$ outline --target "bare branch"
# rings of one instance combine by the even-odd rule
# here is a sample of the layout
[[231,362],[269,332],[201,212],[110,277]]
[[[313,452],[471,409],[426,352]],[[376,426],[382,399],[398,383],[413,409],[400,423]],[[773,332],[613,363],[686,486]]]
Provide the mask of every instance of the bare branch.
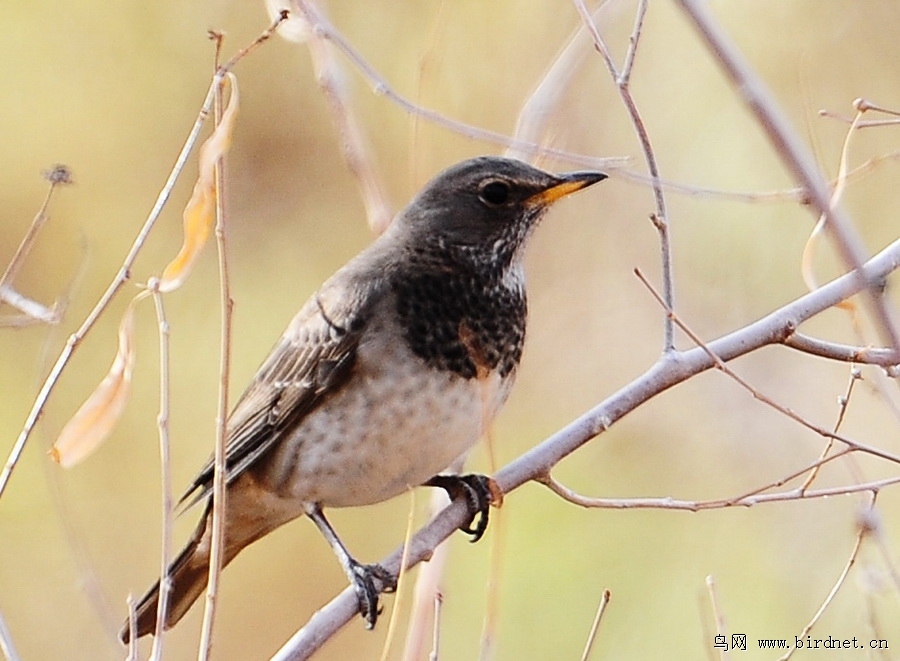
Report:
[[581,495],[562,484],[548,474],[535,480],[546,486],[557,495],[568,502],[586,508],[622,510],[639,509],[658,509],[697,512],[705,510],[722,509],[737,507],[750,507],[761,504],[780,502],[826,498],[854,493],[877,493],[882,489],[900,483],[900,476],[865,483],[810,490],[804,486],[785,492],[741,496],[736,498],[727,498],[701,501],[683,500],[668,497],[654,498],[594,498]]
[[350,61],[372,88],[375,94],[383,96],[406,112],[470,138],[480,140],[508,148],[513,148],[534,157],[552,157],[590,167],[608,167],[622,162],[621,158],[599,158],[572,153],[535,144],[511,139],[508,135],[467,124],[418,105],[398,93],[339,32],[316,9],[313,5],[305,0],[293,0],[298,11],[308,22],[314,31],[333,43]]
[[[705,582],[716,627],[716,635],[724,637],[727,630],[724,615],[719,607],[718,598],[715,581],[713,575],[707,575]],[[727,647],[720,652],[720,659],[725,661],[729,658]]]
[[158,661],[162,660],[164,634],[172,582],[167,575],[170,561],[173,513],[171,478],[169,415],[170,390],[169,383],[169,328],[165,313],[162,294],[158,290],[159,279],[154,278],[148,283],[148,287],[153,294],[159,333],[159,379],[160,401],[157,421],[160,453],[160,469],[162,512],[160,563],[161,562],[159,595],[157,607],[157,623],[150,657],[151,661]]
[[[667,307],[674,310],[674,283],[672,273],[672,262],[668,214],[656,159],[648,133],[629,88],[630,73],[646,13],[646,2],[640,0],[626,60],[626,65],[621,73],[617,70],[607,46],[582,0],[572,0],[592,37],[596,48],[604,60],[617,88],[631,120],[642,149],[650,176],[656,205],[656,210],[651,219],[659,235],[660,246],[663,298]],[[674,350],[674,331],[672,320],[667,317],[664,321],[664,353]]]
[[[746,390],[756,399],[810,430],[815,432],[826,438],[833,439],[842,443],[848,447],[896,463],[900,463],[900,456],[892,454],[875,447],[859,443],[839,434],[830,431],[810,421],[761,392],[727,366],[724,360],[717,355],[707,344],[669,308],[666,313],[682,331],[686,333],[695,344],[706,352],[717,368]],[[647,279],[636,269],[636,273],[641,280],[661,305],[666,306],[660,294],[655,291]]]
[[44,172],[44,178],[50,183],[44,200],[14,254],[0,278],[0,302],[7,303],[25,314],[25,319],[15,318],[3,320],[3,326],[23,326],[32,323],[44,323],[53,324],[58,323],[60,316],[59,305],[55,304],[49,308],[24,296],[13,288],[13,283],[27,256],[30,252],[39,232],[49,218],[47,210],[56,187],[73,183],[71,172],[65,165],[57,164],[51,170]]
[[[853,367],[850,371],[850,377],[845,394],[839,397],[839,411],[837,419],[833,428],[834,433],[839,430],[844,420],[855,385],[862,377],[858,367]],[[825,462],[834,444],[834,439],[829,439],[821,453],[818,461],[801,486],[801,490],[806,490],[810,487],[817,477],[821,467]],[[861,473],[858,468],[852,460],[852,456],[847,458],[851,460],[849,463],[855,479],[860,483],[862,480]]]
[[60,318],[58,306],[55,304],[49,308],[23,295],[12,288],[11,284],[0,284],[0,302],[9,304],[22,312],[29,322],[3,324],[10,326],[22,326],[31,323],[38,323],[57,324]]
[[[225,454],[229,400],[229,395],[233,301],[231,297],[227,253],[227,218],[225,206],[225,159],[220,159],[215,165],[216,215],[215,233],[217,245],[220,303],[220,337],[219,378],[216,419],[216,432],[214,449],[210,555],[209,560],[209,574],[205,599],[205,606],[198,657],[198,661],[206,661],[210,655],[212,643],[212,632],[215,619],[219,580],[223,565],[225,526],[226,488],[226,467]],[[215,124],[219,125],[223,113],[222,88],[220,83],[215,89]],[[283,12],[268,30],[272,31],[285,16]],[[217,46],[216,61],[219,52]]]
[[288,19],[289,15],[287,11],[282,11],[275,17],[270,25],[248,45],[237,52],[222,66],[218,68],[219,52],[221,45],[222,34],[218,33],[211,35],[216,41],[216,55],[215,59],[217,66],[217,73],[221,74],[232,70],[236,64],[249,55],[272,36],[276,31],[279,25]]
[[698,0],[677,0],[693,23],[732,83],[765,132],[783,163],[807,191],[811,206],[817,213],[826,217],[829,230],[834,238],[841,256],[854,278],[858,278],[860,290],[865,292],[869,308],[885,344],[900,351],[900,337],[877,280],[866,280],[862,270],[866,252],[849,216],[839,207],[831,208],[829,187],[818,169],[810,153],[800,141],[769,92],[707,10],[706,5]]
[[31,249],[38,234],[48,219],[47,210],[55,189],[60,185],[72,184],[71,172],[66,166],[59,164],[45,174],[45,178],[50,183],[45,198],[13,256],[0,278],[0,290],[11,285]]
[[790,335],[783,340],[784,345],[802,352],[824,358],[845,362],[876,365],[885,368],[896,368],[900,362],[900,353],[892,349],[854,346],[826,341],[795,332]]
[[599,603],[586,644],[581,657],[581,661],[587,661],[590,655],[602,617],[610,600],[611,594],[610,589],[604,589]]
[[[798,638],[802,639],[806,637],[821,617],[834,598],[841,587],[844,583],[847,576],[854,565],[864,539],[868,531],[866,525],[859,525],[855,543],[847,560],[842,570],[832,588],[819,608],[801,632]],[[788,661],[798,648],[794,647],[781,657],[777,661]],[[877,492],[874,491],[866,508],[870,510],[874,508]]]
[[112,282],[78,329],[71,335],[42,386],[33,404],[32,408],[0,474],[0,497],[2,497],[13,472],[40,415],[63,370],[76,349],[118,292],[131,276],[131,268],[166,203],[196,141],[203,123],[208,115],[212,102],[215,89],[221,79],[217,76],[210,86],[197,118],[155,203]]

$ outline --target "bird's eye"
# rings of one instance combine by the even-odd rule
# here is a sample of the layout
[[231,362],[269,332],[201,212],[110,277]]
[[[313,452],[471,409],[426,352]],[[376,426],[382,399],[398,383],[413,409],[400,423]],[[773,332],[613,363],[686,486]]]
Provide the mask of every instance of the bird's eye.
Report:
[[509,199],[510,189],[509,184],[503,181],[494,180],[488,182],[481,186],[479,196],[481,200],[492,206],[498,206],[503,204]]

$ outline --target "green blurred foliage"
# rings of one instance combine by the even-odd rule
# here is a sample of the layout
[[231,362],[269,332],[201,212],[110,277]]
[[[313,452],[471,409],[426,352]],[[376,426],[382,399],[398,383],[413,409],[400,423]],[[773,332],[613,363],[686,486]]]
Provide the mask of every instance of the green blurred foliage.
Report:
[[[58,327],[0,331],[0,452],[11,447],[49,365],[110,281],[153,202],[198,111],[213,64],[206,29],[223,29],[227,54],[253,39],[268,21],[260,3],[105,3],[0,4],[0,38],[5,47],[0,127],[6,157],[0,163],[0,264],[5,266],[45,195],[39,172],[59,161],[72,168],[77,184],[57,192],[49,223],[14,286],[41,302],[68,301],[65,317]],[[703,581],[714,574],[728,630],[758,637],[793,637],[815,612],[851,552],[861,497],[697,513],[581,510],[532,484],[510,495],[486,541],[472,547],[455,538],[445,586],[441,659],[477,659],[492,543],[501,542],[496,659],[578,659],[602,588],[613,590],[593,658],[703,658],[714,625]],[[108,368],[126,295],[120,297],[79,349],[54,394],[0,507],[0,607],[24,659],[114,659],[123,656],[115,637],[129,591],[138,596],[158,571],[157,339],[151,305],[138,314],[138,360],[132,401],[113,438],[86,463],[64,473],[44,455],[60,428]],[[243,103],[228,171],[229,238],[234,315],[233,397],[237,395],[294,311],[323,279],[370,240],[356,183],[343,161],[336,132],[304,46],[274,39],[237,67]],[[535,238],[530,254],[531,334],[516,390],[493,433],[497,461],[504,464],[644,371],[659,355],[662,314],[631,270],[659,277],[651,191],[613,174],[610,182],[559,205]],[[375,2],[330,4],[333,22],[399,93],[452,117],[511,135],[521,106],[579,21],[572,5],[546,1]],[[728,497],[767,484],[815,459],[823,441],[763,406],[722,375],[711,372],[652,401],[560,465],[555,475],[581,492],[601,496]],[[847,126],[815,114],[822,107],[850,116],[856,96],[900,108],[896,2],[729,1],[712,7],[832,176]],[[666,180],[720,190],[765,193],[794,185],[682,15],[669,3],[651,3],[631,85]],[[804,292],[798,260],[814,218],[796,203],[747,202],[671,192],[670,204],[678,311],[702,337],[712,338],[740,327]],[[214,653],[216,659],[265,659],[346,582],[329,550],[307,521],[287,526],[244,553],[225,573]],[[176,491],[186,485],[213,445],[219,318],[215,257],[210,248],[186,286],[165,299],[171,328],[173,472]],[[395,208],[436,171],[466,156],[500,150],[410,116],[368,88],[348,65],[343,77]],[[600,59],[591,54],[549,124],[548,144],[590,155],[632,157],[630,168],[644,171],[635,134]],[[769,348],[734,365],[763,392],[826,427],[834,422],[849,367]],[[873,617],[894,647],[900,644],[900,616],[878,547],[867,543],[848,581],[813,633],[869,639]],[[845,203],[872,251],[897,237],[893,196],[896,165],[888,162],[847,188]],[[334,512],[332,520],[360,559],[373,560],[392,550],[404,534],[408,498],[363,510]],[[896,416],[873,387],[880,375],[868,369],[850,404],[844,432],[896,453]],[[134,270],[136,282],[158,273],[180,245],[180,214],[196,173],[192,160]],[[368,633],[354,622],[320,653],[322,659],[377,658],[387,627]],[[860,132],[852,147],[851,164],[894,151],[895,132],[888,128]],[[621,62],[633,20],[634,2],[621,2],[601,26]],[[167,659],[190,658],[197,646],[200,607],[167,637]],[[892,558],[899,547],[897,494],[889,489],[879,497],[882,538]],[[809,325],[811,333],[855,343],[847,315],[831,311]],[[844,484],[853,478],[845,464],[824,469],[820,484]],[[896,468],[861,459],[859,466],[868,480],[897,472]],[[820,260],[822,279],[839,271],[827,250]],[[186,537],[196,514],[179,518],[176,544]],[[489,471],[486,451],[478,449],[469,465]],[[851,658],[818,649],[815,659]],[[756,650],[741,659],[773,658]]]

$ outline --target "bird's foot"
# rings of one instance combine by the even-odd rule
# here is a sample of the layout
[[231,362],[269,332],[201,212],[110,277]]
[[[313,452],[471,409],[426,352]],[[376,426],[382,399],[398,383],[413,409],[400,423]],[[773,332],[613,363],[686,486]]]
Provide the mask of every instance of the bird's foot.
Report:
[[365,620],[367,629],[373,629],[382,610],[379,604],[379,593],[384,592],[388,593],[396,590],[396,577],[390,572],[377,564],[371,565],[361,564],[351,558],[348,572],[358,597],[360,613]]
[[472,536],[471,542],[477,542],[483,535],[488,525],[490,505],[495,505],[499,506],[502,502],[502,492],[498,484],[490,477],[478,474],[456,475],[442,475],[431,477],[424,485],[438,487],[444,489],[452,500],[463,498],[467,504],[470,517],[459,529]]

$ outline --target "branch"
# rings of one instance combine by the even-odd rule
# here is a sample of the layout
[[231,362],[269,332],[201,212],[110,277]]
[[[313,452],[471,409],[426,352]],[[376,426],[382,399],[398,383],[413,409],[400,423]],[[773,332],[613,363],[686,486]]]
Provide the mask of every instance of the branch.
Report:
[[784,339],[783,344],[786,346],[808,354],[839,361],[875,365],[885,368],[896,368],[900,361],[900,354],[893,349],[854,346],[825,341],[795,332]]
[[724,32],[716,23],[700,0],[677,0],[686,13],[736,89],[765,132],[782,162],[806,190],[810,205],[818,214],[826,217],[829,230],[836,242],[839,254],[851,272],[852,277],[858,280],[859,291],[867,292],[866,300],[884,341],[890,347],[900,350],[900,338],[877,280],[867,279],[862,270],[866,252],[861,240],[854,230],[852,220],[840,207],[832,208],[830,191],[827,183],[819,171],[811,154],[798,138],[771,95]]
[[[855,563],[862,545],[863,540],[870,531],[863,522],[866,514],[871,513],[874,509],[877,492],[873,492],[864,514],[860,518],[861,525],[859,525],[855,542],[850,554],[842,570],[825,599],[811,619],[803,629],[798,639],[804,639],[819,620],[844,583],[851,569]],[[788,661],[797,648],[795,647],[778,659],[778,661]]]
[[895,463],[900,463],[900,456],[887,452],[875,447],[859,443],[822,427],[812,422],[763,393],[754,387],[749,382],[727,366],[723,360],[688,326],[669,308],[665,304],[660,294],[655,291],[639,270],[635,269],[636,274],[660,304],[665,307],[668,316],[693,342],[707,354],[717,368],[759,401],[810,430],[828,439],[841,442],[849,448],[891,461]]
[[621,162],[622,158],[598,158],[551,148],[537,144],[514,139],[503,133],[487,130],[443,115],[434,110],[418,105],[395,91],[383,76],[334,28],[308,0],[292,0],[299,15],[303,16],[315,33],[332,42],[346,57],[370,86],[376,95],[383,96],[409,114],[419,117],[467,137],[508,148],[513,148],[533,157],[548,156],[590,167],[606,168]]
[[[641,376],[500,470],[494,477],[502,492],[507,493],[546,474],[562,459],[645,402],[674,386],[715,366],[715,362],[703,348],[697,348],[665,354]],[[859,274],[844,275],[780,308],[759,320],[709,343],[706,347],[723,361],[729,361],[765,346],[782,342],[784,337],[803,322],[864,289],[867,282],[884,278],[900,266],[900,239],[891,244],[867,262]],[[295,661],[307,658],[358,613],[358,600],[352,587],[348,587],[312,617],[273,657],[273,661]],[[408,568],[430,557],[436,547],[466,521],[467,508],[463,502],[453,502],[413,537],[410,547]],[[380,563],[395,575],[399,568],[401,548]]]
[[681,500],[668,497],[652,498],[594,498],[584,496],[573,491],[547,474],[537,480],[566,501],[585,508],[624,510],[635,509],[660,509],[696,512],[704,510],[721,509],[736,507],[750,507],[760,504],[790,501],[826,498],[854,493],[867,493],[876,494],[882,489],[900,483],[900,476],[858,484],[853,484],[813,490],[806,489],[802,486],[789,491],[765,494],[748,495],[737,498],[729,498],[701,501]]
[[[617,88],[628,113],[641,146],[650,176],[656,206],[656,210],[651,219],[659,235],[661,258],[661,267],[663,290],[663,297],[666,307],[674,309],[674,284],[672,274],[672,260],[667,207],[661,183],[660,174],[655,155],[646,127],[629,88],[630,77],[647,9],[647,0],[640,0],[633,29],[630,38],[626,61],[621,72],[617,69],[607,46],[582,0],[573,0],[576,8],[593,39],[596,50],[600,53]],[[674,351],[674,327],[671,319],[667,316],[664,321],[664,352]]]
[[163,642],[172,585],[168,572],[171,555],[173,512],[171,481],[170,438],[170,389],[169,326],[165,313],[163,297],[158,288],[159,280],[153,277],[148,283],[148,288],[153,294],[158,326],[159,346],[159,380],[160,398],[157,422],[159,442],[162,513],[161,518],[160,569],[159,597],[157,607],[157,619],[150,659],[154,661],[160,661],[163,657]]
[[57,164],[51,170],[44,172],[44,178],[49,182],[49,187],[43,202],[21,242],[0,278],[0,289],[10,286],[24,262],[31,249],[38,234],[48,219],[47,210],[56,188],[60,185],[68,185],[73,183],[71,171],[65,165]]
[[0,474],[0,497],[2,497],[13,472],[42,411],[63,370],[86,334],[88,333],[122,287],[130,279],[132,266],[169,198],[176,182],[196,141],[203,123],[208,115],[219,79],[217,75],[210,86],[197,118],[155,203],[134,241],[116,275],[94,307],[77,330],[70,336],[38,393],[21,431]]
[[3,320],[2,326],[17,326],[32,323],[43,323],[54,324],[60,321],[59,305],[55,304],[49,308],[24,296],[14,289],[12,284],[33,246],[39,232],[49,218],[47,210],[55,189],[59,186],[73,184],[71,171],[64,165],[58,163],[50,170],[43,173],[44,178],[48,181],[49,187],[42,204],[9,263],[0,277],[0,303],[6,303],[18,309],[24,316]]

